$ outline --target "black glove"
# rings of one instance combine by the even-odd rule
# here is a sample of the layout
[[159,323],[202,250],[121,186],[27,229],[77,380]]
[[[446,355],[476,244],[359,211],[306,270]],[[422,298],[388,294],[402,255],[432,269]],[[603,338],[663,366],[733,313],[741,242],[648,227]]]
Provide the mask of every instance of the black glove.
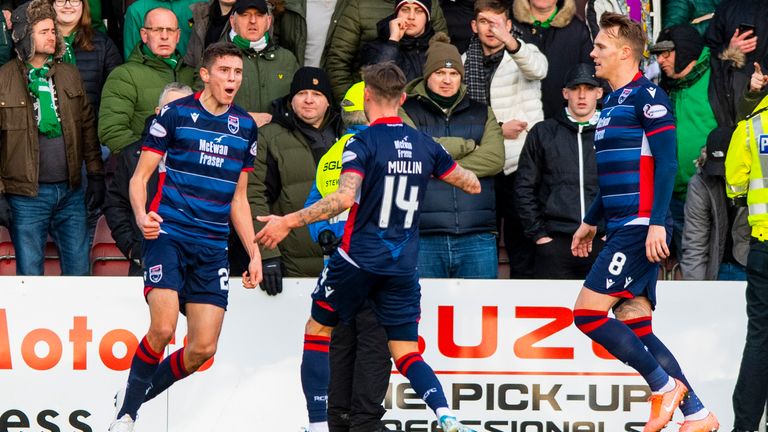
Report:
[[269,258],[271,259],[262,260],[262,270],[263,278],[260,284],[261,289],[269,295],[273,296],[282,292],[282,288],[283,266],[280,258]]
[[12,220],[11,211],[9,204],[4,194],[0,194],[0,225],[10,229]]
[[101,208],[104,202],[106,194],[106,187],[104,177],[103,175],[98,175],[95,174],[91,175],[87,175],[87,185],[85,193],[85,199],[88,210],[91,211]]
[[134,242],[130,247],[127,258],[134,262],[141,267],[142,253],[143,255],[142,248],[143,247],[142,242]]
[[324,256],[331,256],[335,252],[337,248],[340,243],[340,241],[332,231],[328,230],[323,230],[318,236],[318,243],[322,250]]

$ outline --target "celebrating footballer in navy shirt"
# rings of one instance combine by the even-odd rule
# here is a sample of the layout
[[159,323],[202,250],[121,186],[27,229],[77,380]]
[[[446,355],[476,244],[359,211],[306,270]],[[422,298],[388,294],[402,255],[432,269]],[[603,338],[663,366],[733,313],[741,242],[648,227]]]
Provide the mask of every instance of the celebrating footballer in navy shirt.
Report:
[[[572,248],[574,256],[588,256],[600,217],[606,220],[607,240],[585,281],[574,307],[574,322],[579,329],[617,358],[640,373],[652,390],[651,413],[643,432],[659,432],[665,427],[679,406],[685,417],[681,432],[707,432],[717,430],[719,425],[713,413],[707,410],[694,392],[673,355],[652,331],[652,313],[656,303],[656,285],[660,261],[668,257],[671,226],[669,207],[677,167],[675,127],[671,105],[665,92],[638,73],[639,63],[646,45],[645,34],[638,23],[623,15],[608,13],[601,16],[600,27],[591,55],[596,65],[596,75],[607,80],[614,91],[606,97],[594,137],[600,192],[573,237]],[[616,319],[607,317],[612,308]]]
[[402,123],[396,112],[404,99],[405,76],[392,62],[370,66],[364,70],[364,111],[371,122],[369,128],[349,140],[342,156],[342,172],[337,190],[309,207],[282,217],[270,215],[257,217],[267,225],[255,236],[265,247],[274,248],[292,229],[334,216],[350,208],[341,245],[321,274],[314,292],[310,323],[315,327],[325,327],[328,333],[341,320],[350,324],[360,308],[369,300],[388,336],[390,350],[400,372],[409,379],[413,388],[436,414],[444,432],[466,432],[471,430],[457,421],[449,408],[441,386],[434,373],[420,355],[418,348],[418,322],[420,315],[420,289],[417,272],[419,204],[423,199],[429,179],[434,176],[469,193],[480,193],[480,183],[475,175],[457,165],[443,148],[426,135]]
[[[229,268],[226,248],[230,219],[251,258],[247,271],[243,275],[243,286],[254,289],[261,280],[261,258],[256,244],[250,209],[246,195],[248,171],[252,170],[256,149],[257,125],[246,111],[232,104],[241,83],[243,66],[241,51],[229,42],[212,44],[204,53],[200,76],[205,85],[202,92],[175,101],[163,107],[151,127],[129,188],[132,207],[143,236],[144,294],[150,310],[150,328],[139,344],[133,358],[126,388],[116,395],[116,417],[108,430],[112,432],[129,432],[133,430],[139,407],[197,369],[213,356],[221,329],[229,291]],[[179,311],[186,314],[189,331],[188,344],[161,361],[163,350],[174,336]],[[158,191],[147,210],[146,183],[158,167],[160,172]]]

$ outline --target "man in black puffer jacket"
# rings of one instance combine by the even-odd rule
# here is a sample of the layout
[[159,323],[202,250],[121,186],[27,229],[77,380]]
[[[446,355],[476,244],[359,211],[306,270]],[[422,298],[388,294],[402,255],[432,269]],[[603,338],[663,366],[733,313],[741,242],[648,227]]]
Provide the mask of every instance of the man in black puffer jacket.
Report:
[[429,5],[431,4],[429,0],[423,0],[415,3],[398,2],[394,13],[378,22],[377,26],[378,38],[362,46],[360,57],[363,66],[392,61],[405,73],[407,83],[422,76],[429,40],[434,34],[430,18]]
[[581,63],[571,70],[563,89],[563,96],[569,105],[557,113],[555,117],[536,124],[529,133],[520,156],[515,186],[516,208],[527,236],[536,242],[534,278],[547,279],[583,279],[589,271],[602,246],[602,241],[596,240],[589,258],[574,257],[571,252],[572,235],[580,225],[586,211],[598,193],[597,172],[593,139],[598,118],[597,101],[602,95],[600,83],[594,76],[594,66]]
[[425,197],[420,205],[421,217],[419,228],[420,242],[418,269],[421,277],[444,278],[471,278],[496,279],[498,264],[496,244],[496,218],[494,176],[502,170],[504,161],[504,147],[501,129],[490,107],[469,98],[466,88],[462,83],[464,68],[456,46],[450,45],[447,35],[441,32],[431,40],[424,69],[424,77],[408,84],[405,89],[408,97],[401,110],[403,120],[431,136],[447,150],[460,166],[475,173],[480,180],[482,191],[472,196],[435,179],[430,180]]

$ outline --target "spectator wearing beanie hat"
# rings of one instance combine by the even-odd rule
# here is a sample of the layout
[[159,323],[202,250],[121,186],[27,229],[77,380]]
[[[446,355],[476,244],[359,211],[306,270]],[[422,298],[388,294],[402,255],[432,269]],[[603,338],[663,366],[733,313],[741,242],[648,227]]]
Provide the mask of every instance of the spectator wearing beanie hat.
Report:
[[[256,216],[269,214],[284,215],[301,209],[315,179],[318,161],[343,133],[344,129],[339,115],[332,103],[332,90],[326,73],[321,69],[313,67],[302,67],[294,74],[289,94],[274,101],[272,105],[273,121],[259,129],[258,145],[254,171],[249,175],[248,196],[257,231],[265,225],[255,220]],[[316,242],[311,239],[308,228],[293,230],[277,249],[262,251],[264,279],[260,286],[272,296],[282,291],[282,277],[317,277],[323,266],[322,251]]]
[[451,186],[435,180],[430,181],[427,193],[421,206],[419,268],[420,276],[442,278],[497,278],[496,219],[494,176],[502,170],[504,162],[504,147],[501,129],[490,107],[469,98],[466,87],[462,82],[465,71],[458,50],[444,33],[438,33],[430,42],[424,67],[424,76],[406,85],[407,99],[402,108],[401,114],[405,122],[431,136],[445,147],[458,164],[476,174],[482,185],[481,194],[469,195]]
[[398,5],[419,4],[430,10],[428,18],[435,32],[447,31],[446,23],[438,0],[419,1],[389,0],[337,0],[328,34],[325,48],[323,54],[324,59],[322,66],[327,72],[331,80],[334,96],[337,101],[341,101],[349,87],[360,80],[361,50],[365,44],[376,39],[378,35],[377,26],[380,21],[396,11]]
[[685,24],[670,27],[663,30],[657,39],[656,43],[649,48],[651,53],[655,54],[663,75],[661,85],[668,94],[675,114],[677,145],[677,153],[679,168],[676,174],[672,200],[670,206],[674,223],[673,242],[678,260],[682,255],[682,238],[684,219],[684,206],[690,178],[696,173],[697,169],[695,162],[711,131],[717,127],[716,116],[712,109],[719,105],[710,103],[709,88],[711,69],[709,48],[704,46],[704,40],[693,26]]
[[405,75],[407,82],[422,76],[424,63],[429,42],[434,33],[430,19],[431,0],[402,0],[397,2],[394,13],[378,22],[377,27],[378,35],[377,39],[364,45],[360,53],[361,64],[365,66],[390,61],[398,65]]

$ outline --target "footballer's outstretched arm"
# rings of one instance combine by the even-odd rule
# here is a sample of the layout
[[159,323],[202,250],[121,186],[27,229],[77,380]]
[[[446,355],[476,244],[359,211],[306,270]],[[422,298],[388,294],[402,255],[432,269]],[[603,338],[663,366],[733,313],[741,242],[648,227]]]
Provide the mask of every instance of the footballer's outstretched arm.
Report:
[[263,229],[257,233],[255,240],[268,248],[272,249],[287,236],[291,229],[301,227],[320,220],[326,220],[341,213],[353,205],[358,194],[363,180],[362,176],[355,172],[343,172],[340,177],[338,189],[310,206],[282,217],[273,215],[256,217],[259,221],[267,223]]
[[472,172],[457,165],[456,165],[454,169],[447,175],[441,178],[442,181],[457,187],[470,194],[479,194],[481,191],[481,185],[476,175]]

